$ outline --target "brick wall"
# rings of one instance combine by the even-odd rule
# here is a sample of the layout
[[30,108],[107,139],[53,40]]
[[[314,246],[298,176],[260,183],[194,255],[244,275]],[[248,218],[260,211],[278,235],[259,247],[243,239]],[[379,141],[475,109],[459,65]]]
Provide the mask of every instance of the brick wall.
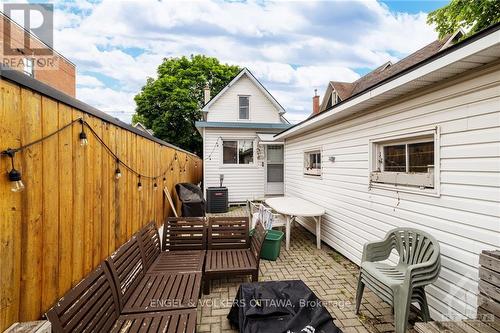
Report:
[[[34,36],[30,36],[30,42],[29,47],[24,45],[24,29],[18,25],[14,23],[7,17],[0,13],[0,60],[3,65],[22,71],[24,70],[23,59],[30,58],[34,60],[33,76],[38,80],[73,97],[76,95],[76,66],[56,52],[51,55],[42,56],[34,54],[33,48],[42,48],[47,47]],[[4,48],[5,43],[10,43],[10,47],[14,50],[13,54],[6,54]],[[10,34],[8,30],[7,25],[10,25]]]

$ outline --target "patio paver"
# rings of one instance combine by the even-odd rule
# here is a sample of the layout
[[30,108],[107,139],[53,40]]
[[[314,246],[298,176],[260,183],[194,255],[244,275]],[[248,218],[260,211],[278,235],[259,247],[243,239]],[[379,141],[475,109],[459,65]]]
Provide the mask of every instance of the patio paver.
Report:
[[[300,279],[306,283],[326,305],[327,308],[335,319],[335,323],[346,333],[369,332],[377,333],[394,331],[392,312],[390,306],[368,290],[365,291],[360,316],[355,316],[355,296],[359,269],[356,265],[325,244],[321,245],[321,250],[316,249],[315,236],[296,223],[293,230],[290,250],[286,251],[283,241],[280,256],[276,262],[261,260],[259,276],[259,281]],[[213,281],[210,294],[202,297],[198,306],[197,332],[238,332],[231,328],[226,316],[237,291],[239,284],[250,281],[250,278],[229,278]],[[227,213],[218,215],[235,216],[244,216],[247,212],[242,208],[233,208]]]

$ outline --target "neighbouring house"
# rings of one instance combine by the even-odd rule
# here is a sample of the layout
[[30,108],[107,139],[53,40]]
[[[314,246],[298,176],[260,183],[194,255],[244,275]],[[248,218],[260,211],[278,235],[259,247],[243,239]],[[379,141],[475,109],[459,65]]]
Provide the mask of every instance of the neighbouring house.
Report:
[[154,136],[154,134],[153,130],[149,129],[144,125],[140,122],[136,122],[138,123],[132,124],[133,127],[138,129],[151,135]]
[[205,105],[203,109],[203,120],[196,122],[196,126],[203,138],[204,178],[203,188],[220,186],[220,178],[223,174],[223,183],[228,189],[230,203],[242,203],[249,199],[261,198],[267,195],[278,195],[283,194],[283,142],[273,141],[273,135],[291,126],[284,117],[285,110],[261,83],[254,76],[248,69],[244,68],[232,79],[230,83],[211,99],[209,87],[205,88]]
[[[438,281],[427,288],[433,319],[475,317],[478,306],[478,277],[479,255],[481,250],[500,249],[500,23],[468,38],[457,42],[458,35],[434,42],[396,63],[387,63],[353,83],[330,82],[318,111],[310,117],[275,136],[276,141],[285,141],[285,195],[304,198],[323,206],[327,212],[322,223],[322,240],[354,262],[360,264],[364,244],[384,237],[389,230],[396,227],[411,227],[427,231],[439,240],[441,248],[442,267]],[[303,218],[300,223],[314,233],[314,223]]]
[[[2,70],[9,69],[17,70],[46,84],[72,97],[76,97],[76,66],[70,61],[34,35],[30,31],[26,30],[15,22],[4,13],[0,12],[0,62],[2,66]],[[46,54],[39,54],[37,50],[46,51]]]

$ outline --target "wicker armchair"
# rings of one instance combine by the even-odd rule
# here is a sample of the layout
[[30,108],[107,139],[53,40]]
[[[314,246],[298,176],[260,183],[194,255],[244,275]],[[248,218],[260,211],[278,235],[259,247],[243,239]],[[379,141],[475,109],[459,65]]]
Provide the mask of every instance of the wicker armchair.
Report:
[[[429,311],[424,287],[437,279],[441,267],[440,262],[440,249],[439,244],[435,238],[420,230],[405,228],[397,228],[389,231],[384,240],[365,244],[362,259],[356,297],[356,314],[358,314],[365,285],[382,299],[393,306],[394,312],[396,333],[402,333],[406,331],[410,304],[414,302],[418,303],[422,312],[422,316],[425,321],[430,320]],[[399,255],[399,261],[395,266],[380,261],[388,259],[394,248]]]

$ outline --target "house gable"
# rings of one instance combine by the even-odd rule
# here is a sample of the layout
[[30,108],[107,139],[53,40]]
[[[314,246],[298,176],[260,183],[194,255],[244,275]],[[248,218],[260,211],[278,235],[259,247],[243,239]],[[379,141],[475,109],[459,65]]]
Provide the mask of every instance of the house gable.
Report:
[[345,82],[331,81],[329,83],[320,106],[320,112],[321,112],[329,108],[343,100],[348,98],[351,93],[354,86],[353,83]]
[[[269,123],[282,123],[286,122],[282,116],[285,111],[281,106],[274,98],[250,72],[248,69],[243,69],[224,89],[215,96],[204,106],[203,111],[206,112],[206,121],[211,122],[234,122]],[[248,119],[240,119],[240,98],[248,103]]]

